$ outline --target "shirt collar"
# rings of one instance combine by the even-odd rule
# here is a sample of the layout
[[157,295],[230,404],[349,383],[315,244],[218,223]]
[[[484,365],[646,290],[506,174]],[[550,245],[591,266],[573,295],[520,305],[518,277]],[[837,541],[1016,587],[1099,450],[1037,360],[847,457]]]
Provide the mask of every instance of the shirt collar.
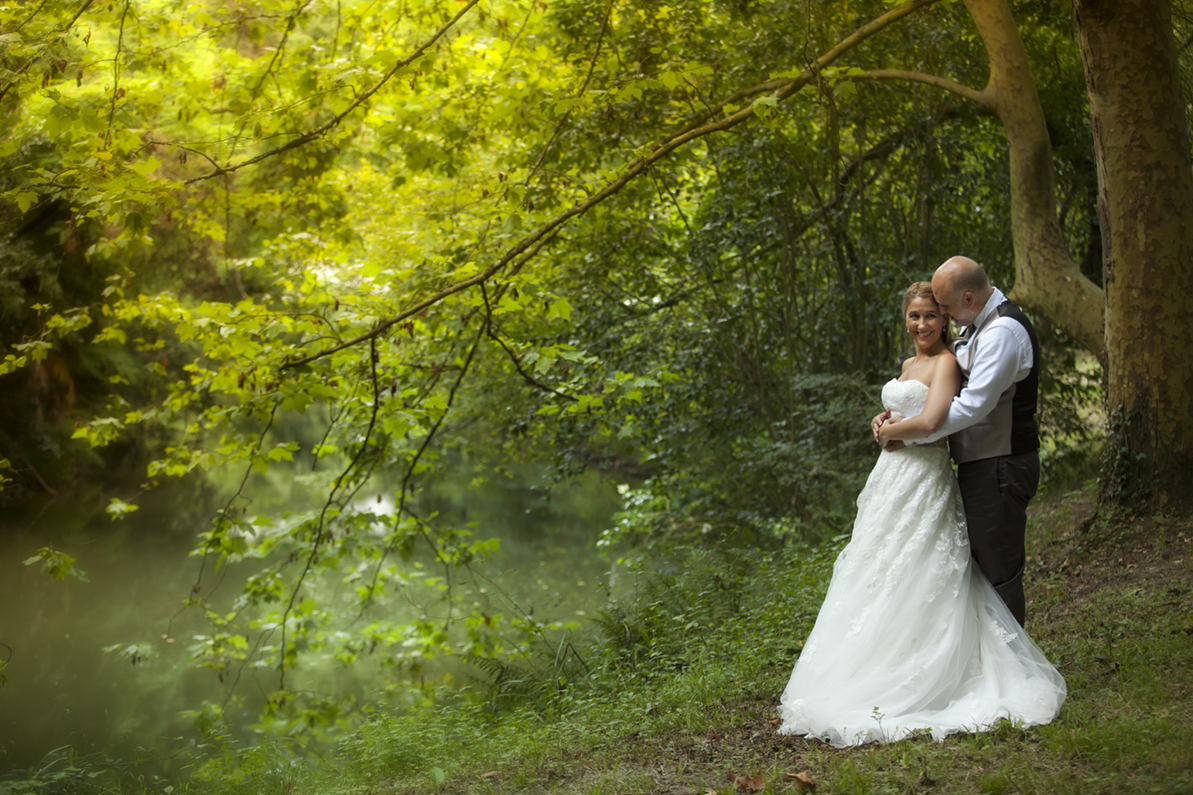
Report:
[[991,295],[980,314],[976,319],[972,327],[975,332],[983,327],[998,307],[1007,300],[1004,294],[995,286]]

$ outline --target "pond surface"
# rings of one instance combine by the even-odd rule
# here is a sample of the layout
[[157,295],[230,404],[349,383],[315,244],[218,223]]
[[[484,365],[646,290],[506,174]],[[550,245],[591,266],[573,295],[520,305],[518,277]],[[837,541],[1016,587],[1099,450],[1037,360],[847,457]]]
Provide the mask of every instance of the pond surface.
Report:
[[[198,669],[187,660],[190,636],[210,629],[194,611],[181,611],[197,576],[199,561],[188,553],[221,503],[216,488],[175,481],[136,499],[140,509],[115,522],[103,510],[112,495],[94,490],[45,498],[0,518],[0,660],[7,659],[6,684],[0,685],[0,773],[34,765],[49,752],[68,744],[80,752],[101,751],[119,759],[146,755],[137,748],[162,749],[194,734],[193,719],[180,714],[207,701],[222,702],[228,691],[211,670]],[[547,492],[529,485],[538,473],[528,471],[518,479],[492,479],[477,485],[464,475],[446,474],[420,499],[421,504],[461,521],[474,522],[477,538],[500,538],[502,550],[483,567],[486,580],[461,587],[500,589],[537,618],[584,620],[604,599],[608,562],[595,552],[595,540],[620,505],[615,483],[593,473]],[[23,561],[48,546],[72,556],[89,581],[71,578],[59,581]],[[371,680],[367,665],[350,672],[326,667],[321,675],[336,678],[336,689],[370,701],[381,682]],[[271,474],[270,480],[257,483],[255,496],[261,508],[308,501],[289,491],[299,486]],[[276,683],[251,680],[237,686],[246,735],[262,698]],[[154,641],[158,656],[135,664],[103,650],[106,646]],[[364,499],[387,501],[383,490],[365,491]]]

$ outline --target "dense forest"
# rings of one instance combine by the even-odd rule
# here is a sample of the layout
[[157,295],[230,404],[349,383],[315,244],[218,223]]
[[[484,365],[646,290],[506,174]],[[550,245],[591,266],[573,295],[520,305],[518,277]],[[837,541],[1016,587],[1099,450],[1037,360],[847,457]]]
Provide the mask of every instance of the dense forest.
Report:
[[[144,499],[176,480],[217,496],[192,546],[197,565],[185,609],[198,618],[189,660],[233,692],[245,668],[269,673],[259,726],[284,737],[356,725],[368,706],[303,684],[314,660],[375,668],[377,687],[424,690],[432,660],[463,659],[492,685],[545,650],[572,676],[585,664],[564,623],[479,601],[459,584],[500,549],[487,527],[435,501],[449,479],[465,504],[487,484],[525,480],[551,499],[587,476],[617,484],[621,504],[588,552],[614,565],[658,575],[694,549],[763,556],[847,534],[857,493],[878,451],[867,430],[882,386],[910,351],[898,308],[903,290],[953,254],[972,256],[1037,322],[1044,359],[1040,414],[1044,484],[1064,488],[1098,470],[1100,505],[1144,512],[1187,508],[1193,473],[1193,267],[1193,148],[1190,141],[1193,11],[1183,0],[963,0],[454,0],[217,0],[190,4],[150,0],[33,0],[0,8],[0,224],[0,501],[14,510],[98,487],[110,523],[130,521]],[[25,563],[61,580],[88,570],[80,550],[43,545]],[[297,483],[310,500],[264,509],[252,490],[269,479]],[[162,629],[114,644],[109,653],[136,666],[158,653]],[[221,721],[221,706],[186,705],[207,729]],[[394,615],[395,598],[418,606],[417,615]]]

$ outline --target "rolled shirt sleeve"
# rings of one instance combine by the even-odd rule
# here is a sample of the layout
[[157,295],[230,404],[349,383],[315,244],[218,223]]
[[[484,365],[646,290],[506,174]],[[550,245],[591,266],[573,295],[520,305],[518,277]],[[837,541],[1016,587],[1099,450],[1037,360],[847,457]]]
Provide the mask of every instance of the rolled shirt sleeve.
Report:
[[1028,375],[1034,363],[1030,338],[1021,324],[1008,318],[994,318],[973,342],[978,348],[973,351],[971,371],[966,385],[951,403],[947,417],[938,431],[928,436],[905,443],[911,445],[931,443],[971,426],[983,418],[995,408],[1002,393],[1012,385]]

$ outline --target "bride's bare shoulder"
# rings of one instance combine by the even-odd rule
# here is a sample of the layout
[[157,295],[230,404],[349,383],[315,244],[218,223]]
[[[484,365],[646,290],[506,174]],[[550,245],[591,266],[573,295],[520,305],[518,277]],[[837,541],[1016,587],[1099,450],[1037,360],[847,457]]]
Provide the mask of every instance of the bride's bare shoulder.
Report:
[[951,351],[947,350],[935,357],[934,366],[932,371],[933,383],[941,383],[944,388],[956,393],[959,387],[961,372],[955,356]]
[[935,368],[955,368],[958,366],[955,356],[951,350],[946,349],[936,356],[934,364]]

